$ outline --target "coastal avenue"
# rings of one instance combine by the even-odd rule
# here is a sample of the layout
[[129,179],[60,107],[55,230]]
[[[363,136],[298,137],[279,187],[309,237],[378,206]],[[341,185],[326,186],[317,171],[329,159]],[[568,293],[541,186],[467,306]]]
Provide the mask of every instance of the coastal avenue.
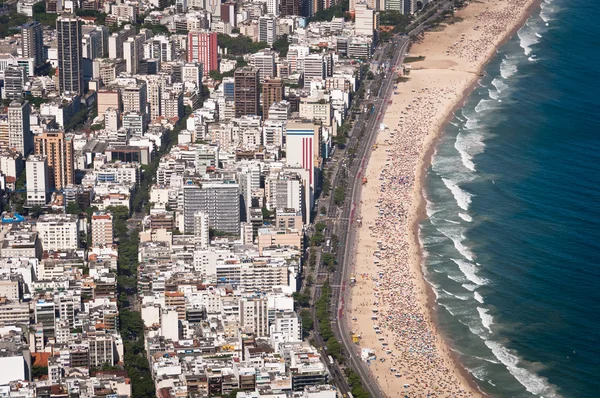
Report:
[[[394,72],[395,68],[402,64],[412,38],[421,34],[429,22],[437,18],[454,4],[452,0],[440,4],[438,10],[410,31],[407,36],[396,37],[389,43],[377,50],[374,57],[383,63],[383,58],[388,52],[388,47],[392,46],[393,57],[386,70],[378,75],[369,87],[379,87],[378,93],[371,92],[367,100],[374,108],[372,115],[363,111],[353,125],[347,148],[355,148],[355,159],[347,169],[348,159],[345,152],[340,151],[334,154],[330,179],[333,190],[345,176],[349,183],[346,189],[346,200],[341,208],[335,205],[333,193],[328,200],[318,204],[317,209],[322,206],[326,208],[326,218],[321,220],[326,223],[325,236],[327,242],[331,242],[331,236],[336,235],[340,238],[337,256],[338,265],[331,276],[326,270],[321,271],[320,251],[317,252],[316,271],[317,283],[313,290],[313,303],[320,297],[319,275],[328,276],[332,290],[331,306],[332,312],[331,317],[335,334],[339,341],[344,345],[345,351],[349,356],[350,365],[359,375],[364,387],[372,397],[384,397],[385,395],[371,376],[368,367],[361,359],[351,338],[351,334],[344,316],[344,306],[349,278],[349,267],[345,264],[352,264],[355,229],[351,227],[355,221],[356,206],[360,202],[361,180],[381,121],[384,114],[395,83]],[[329,363],[326,352],[321,351],[333,380],[343,394],[347,396],[350,388],[337,362]],[[316,331],[315,336],[319,347],[326,346],[318,333],[318,322],[315,322]],[[332,245],[327,245],[323,250],[334,251]],[[313,319],[315,319],[313,306]]]

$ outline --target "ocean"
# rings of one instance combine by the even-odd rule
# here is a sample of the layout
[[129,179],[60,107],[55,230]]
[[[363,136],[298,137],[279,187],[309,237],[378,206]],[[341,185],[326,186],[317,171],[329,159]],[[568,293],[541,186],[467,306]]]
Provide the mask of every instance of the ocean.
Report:
[[426,253],[425,268],[427,279],[436,293],[439,325],[461,361],[485,392],[497,397],[600,397],[600,256],[600,80],[597,73],[600,63],[600,11],[597,3],[581,0],[545,0],[513,38],[498,49],[475,90],[445,129],[438,143],[424,182],[427,217],[420,225],[420,239]]

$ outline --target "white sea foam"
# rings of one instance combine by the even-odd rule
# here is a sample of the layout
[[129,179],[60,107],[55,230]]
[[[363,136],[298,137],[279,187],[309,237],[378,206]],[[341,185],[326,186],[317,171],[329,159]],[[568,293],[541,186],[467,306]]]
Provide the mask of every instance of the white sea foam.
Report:
[[469,248],[462,243],[464,236],[460,232],[448,231],[444,231],[440,229],[441,232],[453,241],[454,246],[456,249],[462,256],[470,261],[473,261],[474,255]]
[[543,37],[540,33],[536,32],[535,33],[536,37],[541,38]]
[[469,281],[476,284],[480,286],[485,285],[490,281],[477,275],[477,267],[470,262],[466,261],[462,259],[456,259],[452,258],[451,260],[458,266],[461,271]]
[[[447,277],[452,280],[458,283],[462,283],[465,282],[465,278],[461,276],[456,276],[448,274],[447,273]],[[462,285],[463,287],[465,286],[463,285]]]
[[480,113],[493,109],[493,106],[495,102],[491,100],[481,99],[474,109],[476,113]]
[[426,245],[428,246],[431,245],[440,243],[446,240],[446,238],[444,237],[437,236],[431,235],[433,236],[428,236],[424,238],[421,242],[421,246]]
[[515,61],[504,58],[501,63],[500,66],[500,72],[501,76],[505,79],[509,79],[512,76],[517,73],[518,69],[516,64]]
[[459,211],[458,215],[460,218],[467,222],[472,222],[473,220],[471,216],[467,214],[461,213]]
[[541,6],[540,17],[544,22],[546,26],[549,26],[549,22],[553,19],[552,15],[555,11],[554,7],[551,7],[552,2],[547,0],[543,2],[542,1]]
[[488,313],[489,311],[488,309],[477,307],[477,310],[481,319],[482,323],[482,324],[489,332],[490,333],[494,333],[491,329],[491,325],[493,324],[493,317]]
[[491,88],[487,90],[490,98],[494,100],[498,100],[499,98],[499,92],[496,90],[492,90]]
[[463,296],[455,294],[454,294],[444,289],[441,290],[447,295],[451,297],[453,297],[462,301],[466,301],[469,300],[470,297],[468,296]]
[[462,284],[462,287],[470,291],[474,291],[475,290],[479,287],[478,285],[470,284]]
[[549,384],[547,380],[524,368],[518,366],[520,361],[518,357],[509,351],[508,349],[497,342],[492,340],[485,340],[485,344],[490,348],[493,353],[517,380],[531,393],[537,395],[541,395],[546,398],[550,398],[558,396],[554,387]]
[[436,208],[434,204],[426,198],[425,197],[426,205],[426,216],[430,218],[438,212],[441,210],[437,208]]
[[[453,316],[455,316],[455,314],[449,307],[449,306],[442,303],[438,303],[443,307]],[[437,299],[437,294],[436,297]]]
[[459,187],[457,183],[447,178],[441,178],[447,188],[450,190],[454,197],[458,206],[465,211],[468,210],[469,206],[471,202],[472,195]]
[[478,302],[483,304],[484,302],[484,300],[482,296],[476,291],[474,292],[473,293],[474,297],[477,302],[478,300]]
[[460,153],[462,163],[469,171],[475,171],[476,169],[473,159],[474,156],[483,152],[485,148],[484,137],[483,133],[471,132],[461,132],[457,135],[454,147]]
[[498,93],[501,93],[509,88],[509,87],[503,80],[498,78],[494,78],[491,83],[496,89]]
[[520,45],[524,52],[526,56],[529,56],[533,51],[531,46],[535,45],[535,44],[539,43],[539,38],[535,34],[531,26],[527,23],[516,33],[520,40]]
[[488,374],[487,370],[486,370],[485,366],[479,366],[477,367],[469,370],[474,377],[482,381],[485,381]]
[[464,128],[469,130],[474,129],[478,126],[478,121],[477,119],[473,117],[471,118],[465,115],[466,121]]

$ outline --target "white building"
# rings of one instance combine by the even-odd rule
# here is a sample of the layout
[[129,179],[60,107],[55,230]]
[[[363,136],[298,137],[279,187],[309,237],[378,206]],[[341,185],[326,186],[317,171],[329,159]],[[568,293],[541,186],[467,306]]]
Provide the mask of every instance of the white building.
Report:
[[77,215],[65,214],[47,214],[40,216],[37,222],[37,229],[42,245],[43,250],[75,250],[79,248],[78,229],[77,223],[78,221]]
[[259,18],[258,30],[258,37],[259,41],[268,43],[271,46],[276,39],[277,33],[276,28],[277,22],[277,18],[272,15],[268,16],[263,16]]
[[199,211],[194,214],[194,235],[196,239],[196,246],[203,250],[208,249],[210,240],[209,239],[209,221],[208,214],[205,212]]
[[297,314],[291,310],[287,312],[277,312],[275,315],[275,320],[271,327],[271,335],[278,334],[280,335],[280,341],[289,342],[302,341],[302,327],[301,320]]
[[105,212],[97,212],[92,215],[92,219],[91,221],[92,227],[92,246],[108,246],[112,245],[113,241],[113,217],[111,213]]
[[32,206],[38,205],[42,206],[46,205],[48,194],[50,191],[50,181],[47,161],[46,157],[39,155],[32,155],[27,159],[26,166],[27,190],[27,197],[26,201],[27,205]]

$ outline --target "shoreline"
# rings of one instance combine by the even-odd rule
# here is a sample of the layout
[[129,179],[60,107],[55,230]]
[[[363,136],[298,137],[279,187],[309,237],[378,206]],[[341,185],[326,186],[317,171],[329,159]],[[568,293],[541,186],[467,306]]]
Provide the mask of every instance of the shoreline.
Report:
[[443,339],[444,343],[450,350],[450,356],[462,378],[479,392],[486,396],[468,370],[461,362],[458,356],[452,349],[452,345],[448,337],[439,327],[438,317],[436,307],[436,296],[431,285],[426,281],[425,276],[427,271],[424,262],[425,253],[419,239],[419,223],[427,217],[423,183],[435,152],[435,148],[442,136],[444,127],[453,119],[456,111],[462,108],[476,87],[484,70],[495,55],[498,48],[513,38],[531,16],[540,6],[543,0],[531,0],[519,19],[517,24],[503,37],[484,63],[479,66],[478,77],[460,94],[461,98],[452,109],[438,129],[426,142],[426,147],[422,152],[417,169],[413,202],[410,213],[409,227],[412,232],[412,239],[409,240],[410,250],[414,251],[419,260],[417,265],[420,269],[422,278],[427,290],[427,305],[433,325],[437,333]]
[[[372,148],[365,174],[372,183],[389,179],[387,169],[394,150],[402,157],[402,150],[417,150],[406,163],[412,167],[412,174],[404,174],[413,181],[401,183],[410,187],[404,198],[409,202],[405,208],[400,207],[398,233],[407,237],[385,239],[372,232],[372,228],[391,235],[395,229],[384,228],[374,222],[382,213],[373,209],[381,203],[388,206],[381,189],[361,189],[359,217],[366,221],[359,229],[355,244],[352,271],[356,274],[357,284],[352,289],[347,311],[353,318],[348,327],[363,336],[359,347],[373,349],[378,359],[370,367],[371,373],[387,396],[401,396],[400,389],[404,384],[404,394],[449,393],[464,396],[485,396],[472,375],[461,363],[450,342],[438,325],[435,292],[425,278],[427,273],[423,261],[424,253],[419,240],[419,224],[426,216],[423,183],[437,144],[444,128],[454,116],[454,112],[462,107],[476,86],[484,69],[501,45],[514,36],[540,4],[541,0],[510,0],[506,2],[491,0],[469,4],[454,14],[464,19],[451,25],[446,25],[441,32],[427,32],[421,41],[412,45],[415,55],[422,55],[421,50],[427,54],[424,61],[415,62],[408,82],[398,84],[398,91],[409,91],[392,95],[393,104],[387,109],[382,122],[389,127],[377,133],[376,146],[386,147],[386,152]],[[485,14],[508,12],[511,6],[521,7],[516,14],[506,22],[499,40],[494,40],[479,59],[472,52],[460,51],[466,35],[475,43],[482,40],[478,24]],[[400,284],[396,279],[387,281],[387,274],[383,280],[392,289],[400,287],[399,299],[379,289],[381,285],[374,276],[382,268],[366,265],[380,246],[380,240],[395,249],[390,256],[388,251],[382,256],[386,273],[401,273],[388,263],[404,259],[407,263]],[[418,342],[422,353],[413,352],[414,336],[405,332],[413,326],[410,320],[397,332],[393,323],[397,314],[422,316],[414,330],[427,343]],[[365,330],[374,321],[369,319],[369,311],[362,308],[376,304],[380,314],[389,316],[382,324],[381,335]],[[396,348],[409,364],[396,365],[398,371],[392,379],[387,363],[378,363],[381,359],[394,361]],[[394,340],[392,358],[376,345],[383,340]],[[427,115],[427,111],[435,114],[425,130],[419,125],[411,122]],[[420,366],[414,358],[422,355],[428,363]],[[452,37],[462,39],[449,46]],[[458,43],[458,49],[453,57],[450,53]],[[449,80],[446,84],[440,82],[440,76]],[[411,144],[399,150],[398,145],[407,143]],[[420,94],[411,95],[409,88]],[[408,170],[395,170],[397,175]],[[418,128],[419,132],[403,131]],[[393,186],[384,183],[386,190]],[[449,31],[463,34],[454,36]],[[382,295],[384,304],[378,304]],[[415,96],[419,101],[414,108]],[[422,346],[428,350],[424,356]],[[397,307],[407,312],[397,312]],[[404,309],[401,300],[406,300]],[[422,104],[428,108],[422,111]]]

